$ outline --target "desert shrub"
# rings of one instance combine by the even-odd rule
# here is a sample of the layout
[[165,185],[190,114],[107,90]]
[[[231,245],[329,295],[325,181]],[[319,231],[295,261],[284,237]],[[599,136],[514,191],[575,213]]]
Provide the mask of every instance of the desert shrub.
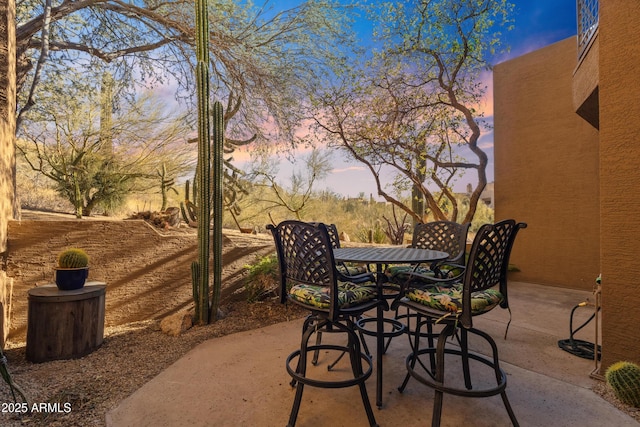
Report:
[[370,242],[379,244],[387,242],[388,238],[384,230],[379,222],[375,221],[373,225],[360,227],[356,231],[355,237],[358,241],[366,243]]
[[258,258],[254,264],[246,265],[248,272],[244,287],[247,294],[247,302],[253,302],[260,301],[273,294],[277,294],[278,285],[280,280],[279,275],[278,259],[274,253],[269,255]]

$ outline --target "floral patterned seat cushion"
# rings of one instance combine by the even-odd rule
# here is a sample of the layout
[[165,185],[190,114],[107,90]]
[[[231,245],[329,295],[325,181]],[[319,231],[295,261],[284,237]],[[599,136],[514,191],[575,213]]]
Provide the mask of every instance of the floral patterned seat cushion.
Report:
[[[409,299],[424,305],[440,311],[456,313],[462,310],[462,284],[458,283],[452,286],[434,286],[422,289],[413,289],[405,294]],[[471,298],[472,315],[477,315],[489,311],[501,303],[504,299],[502,294],[496,289],[489,289],[472,293]]]
[[354,276],[360,274],[367,273],[368,271],[366,267],[366,266],[351,265],[343,264],[339,264],[335,266],[341,274],[349,276]]
[[[390,266],[385,272],[390,282],[397,283],[405,283],[412,275],[415,280],[423,280],[428,283],[434,283],[429,281],[428,278],[435,276],[435,272],[425,266],[420,265],[414,270],[414,266],[400,265],[398,266]],[[464,269],[458,266],[443,264],[438,267],[441,274],[441,278],[453,278],[463,273]]]
[[[339,292],[338,299],[338,304],[340,308],[346,308],[370,301],[377,296],[377,292],[374,282],[365,282],[361,284],[356,284],[349,282],[344,282],[338,281],[338,288]],[[296,284],[289,290],[289,297],[292,299],[307,305],[314,306],[323,309],[330,309],[329,287],[325,286],[305,284]]]

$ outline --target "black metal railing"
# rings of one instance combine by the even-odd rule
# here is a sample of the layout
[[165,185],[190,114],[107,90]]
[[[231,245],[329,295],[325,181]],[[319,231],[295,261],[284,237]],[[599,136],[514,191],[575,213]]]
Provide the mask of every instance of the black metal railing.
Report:
[[597,32],[599,19],[598,14],[599,4],[599,0],[577,0],[578,51],[578,61],[582,58],[591,41]]

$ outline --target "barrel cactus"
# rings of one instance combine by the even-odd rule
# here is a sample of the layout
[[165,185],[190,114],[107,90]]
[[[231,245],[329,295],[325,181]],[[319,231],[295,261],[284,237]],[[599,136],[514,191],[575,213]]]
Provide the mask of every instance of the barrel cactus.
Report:
[[89,258],[85,251],[81,249],[75,248],[71,248],[63,251],[59,254],[58,259],[58,268],[84,268],[88,266]]
[[640,366],[630,362],[621,361],[613,364],[607,370],[605,376],[607,382],[612,388],[620,401],[628,405],[635,407],[640,408]]

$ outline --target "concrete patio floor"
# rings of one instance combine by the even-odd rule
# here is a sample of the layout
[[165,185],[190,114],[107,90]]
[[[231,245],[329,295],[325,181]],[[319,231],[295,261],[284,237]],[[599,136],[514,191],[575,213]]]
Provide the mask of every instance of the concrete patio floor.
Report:
[[[107,426],[117,427],[244,426],[283,426],[287,424],[295,392],[289,385],[290,378],[285,369],[285,360],[289,353],[299,347],[301,319],[210,340],[198,346],[106,414]],[[592,293],[510,281],[509,295],[513,316],[507,339],[502,338],[510,315],[506,310],[497,309],[473,321],[475,326],[490,333],[497,342],[502,366],[508,377],[507,394],[521,426],[638,426],[637,422],[594,393],[591,388],[596,381],[589,376],[595,369],[594,361],[578,357],[560,349],[557,340],[569,338],[569,321],[571,309],[580,302],[593,298]],[[375,372],[366,382],[377,423],[382,426],[430,426],[434,391],[412,379],[403,394],[397,390],[405,374],[405,359],[410,349],[405,336],[394,339],[384,358],[383,407],[375,408]],[[315,427],[364,426],[368,424],[357,388],[331,390],[306,387],[296,426]],[[444,395],[442,426],[471,425],[475,427],[511,425],[500,396],[478,399]],[[574,328],[582,324],[594,312],[592,307],[577,309],[574,320]],[[593,321],[574,337],[593,343],[595,326]],[[322,354],[319,369],[326,371],[326,363],[334,359],[333,355]],[[375,349],[373,338],[367,338],[368,347]],[[452,360],[450,371],[459,376]]]

